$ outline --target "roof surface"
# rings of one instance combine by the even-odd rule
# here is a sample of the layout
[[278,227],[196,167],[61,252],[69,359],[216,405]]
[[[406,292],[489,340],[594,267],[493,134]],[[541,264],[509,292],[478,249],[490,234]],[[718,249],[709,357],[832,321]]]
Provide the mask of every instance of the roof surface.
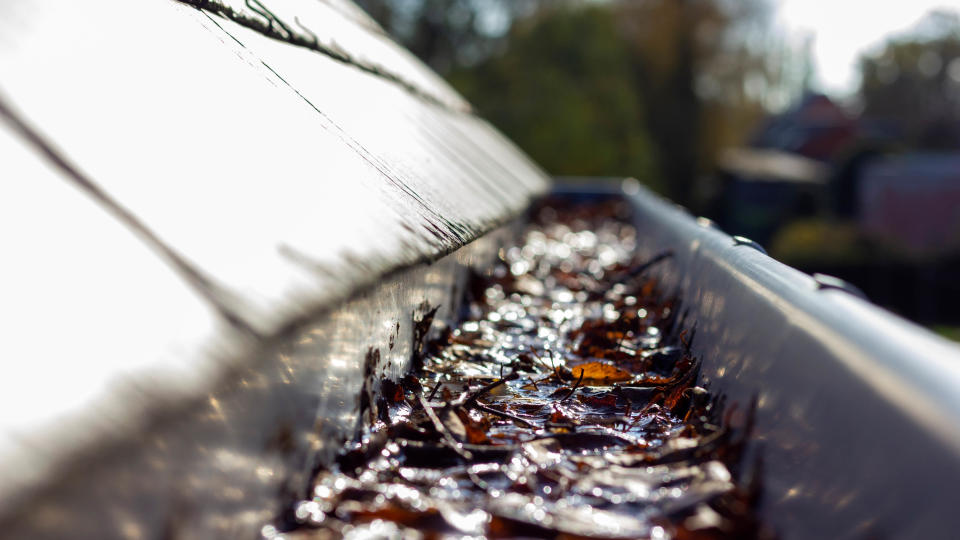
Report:
[[0,501],[44,476],[76,449],[127,431],[163,403],[204,393],[231,369],[249,362],[251,347],[330,307],[394,270],[432,259],[454,250],[520,212],[549,183],[543,172],[491,126],[472,114],[463,98],[393,41],[354,5],[343,1],[271,1],[269,11],[260,2],[204,2],[206,10],[170,0],[72,2],[12,0],[0,6],[0,174],[0,203],[5,263],[0,288],[4,365],[0,396]]

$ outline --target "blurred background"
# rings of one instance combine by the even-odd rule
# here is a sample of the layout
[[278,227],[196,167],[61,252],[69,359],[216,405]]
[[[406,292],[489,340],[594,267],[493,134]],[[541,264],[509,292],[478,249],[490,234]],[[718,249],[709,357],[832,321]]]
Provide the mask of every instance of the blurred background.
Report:
[[957,340],[960,334],[960,0],[899,2],[788,0],[361,0],[359,4],[398,40],[448,80],[487,118],[552,174],[564,176],[633,176],[699,215],[710,217],[729,233],[744,235],[761,243],[773,257],[809,273],[824,272],[858,285],[872,301]]

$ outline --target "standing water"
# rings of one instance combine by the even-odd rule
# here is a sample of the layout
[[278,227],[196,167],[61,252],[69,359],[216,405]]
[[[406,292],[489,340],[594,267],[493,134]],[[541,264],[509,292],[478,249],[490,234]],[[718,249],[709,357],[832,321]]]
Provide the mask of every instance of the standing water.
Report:
[[698,361],[688,353],[690,336],[678,319],[679,299],[665,297],[645,270],[670,257],[669,252],[643,261],[634,256],[638,231],[630,224],[628,207],[618,202],[573,203],[553,200],[537,207],[518,244],[503,248],[497,265],[472,283],[467,316],[421,350],[413,372],[399,382],[382,380],[379,397],[363,401],[367,425],[359,441],[347,446],[334,466],[317,474],[311,498],[294,506],[295,524],[282,534],[286,538],[389,537],[742,538],[770,537],[752,513],[760,491],[757,478],[743,479],[741,459],[752,412],[746,404],[727,404],[698,384]]

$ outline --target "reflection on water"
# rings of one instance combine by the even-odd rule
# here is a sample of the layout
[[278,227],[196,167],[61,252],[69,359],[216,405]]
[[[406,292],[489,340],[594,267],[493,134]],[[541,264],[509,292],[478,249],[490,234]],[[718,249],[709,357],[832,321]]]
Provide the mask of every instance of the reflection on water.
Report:
[[[501,250],[501,261],[484,278],[473,281],[467,318],[432,343],[411,375],[382,383],[380,395],[369,399],[370,419],[360,440],[345,449],[335,466],[319,471],[311,497],[293,506],[293,530],[282,535],[289,538],[366,537],[438,535],[511,537],[752,538],[769,536],[752,513],[758,496],[757,485],[739,483],[737,476],[752,412],[734,421],[735,405],[724,414],[722,401],[697,384],[699,363],[689,355],[687,332],[674,332],[675,303],[659,296],[656,283],[643,272],[667,256],[641,261],[635,258],[636,231],[626,221],[621,204],[543,207],[519,244]],[[272,539],[292,523],[283,523],[262,533]]]
[[171,537],[250,537],[285,510],[289,502],[305,496],[315,465],[330,458],[358,426],[360,390],[364,382],[364,359],[371,348],[379,351],[381,361],[375,368],[376,377],[395,377],[407,370],[412,349],[414,318],[420,316],[425,306],[438,306],[437,318],[449,318],[462,292],[467,268],[487,264],[502,232],[477,241],[431,265],[403,273],[255,351],[260,360],[245,363],[247,367],[232,374],[217,391],[196,402],[178,404],[156,420],[140,441],[113,450],[116,460],[90,460],[97,465],[78,467],[25,513],[7,522],[4,534],[13,537],[29,531],[32,538],[100,537],[141,538],[164,534]]

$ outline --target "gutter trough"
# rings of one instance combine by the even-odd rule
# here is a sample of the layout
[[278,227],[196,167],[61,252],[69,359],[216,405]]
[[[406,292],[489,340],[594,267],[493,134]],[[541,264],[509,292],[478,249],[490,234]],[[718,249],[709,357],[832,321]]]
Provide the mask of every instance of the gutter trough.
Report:
[[[626,197],[635,209],[640,253],[649,257],[668,249],[674,256],[650,270],[683,302],[685,324],[695,329],[691,352],[703,360],[701,375],[709,389],[723,393],[729,402],[758,403],[750,451],[763,462],[763,496],[758,514],[784,538],[949,538],[955,529],[955,490],[960,480],[960,351],[955,344],[869,303],[847,285],[825,276],[811,277],[774,260],[746,241],[733,238],[628,180],[605,196]],[[566,192],[578,197],[603,197],[601,193],[574,189]]]
[[[874,306],[835,283],[801,274],[688,214],[630,180],[593,183],[589,189],[556,186],[554,195],[575,200],[625,199],[633,208],[641,259],[670,251],[673,255],[650,269],[666,292],[681,299],[678,325],[689,330],[691,353],[701,360],[701,384],[732,403],[757,406],[744,462],[761,464],[762,496],[756,512],[762,522],[781,538],[949,537],[955,525],[953,488],[960,479],[958,347]],[[494,261],[499,247],[512,238],[515,226],[496,230],[434,263],[404,270],[260,348],[258,365],[237,372],[224,386],[196,402],[167,404],[148,431],[110,450],[111,455],[75,453],[70,468],[5,517],[4,531],[42,537],[127,537],[132,529],[149,536],[196,537],[257,536],[310,490],[313,470],[333,463],[342,445],[362,428],[361,395],[378,389],[380,381],[402,379],[423,340],[424,321],[432,322],[433,333],[456,322],[470,275],[481,273]]]
[[[760,522],[778,538],[950,538],[955,526],[953,487],[960,481],[960,392],[960,351],[956,345],[868,303],[855,288],[828,276],[808,276],[770,258],[754,243],[719,232],[707,219],[699,219],[647,190],[634,179],[594,179],[588,183],[561,181],[555,185],[551,197],[578,202],[620,200],[629,203],[638,233],[638,260],[647,260],[671,254],[648,270],[668,297],[679,299],[680,312],[671,331],[687,330],[691,355],[700,360],[700,383],[731,406],[752,410],[753,422],[742,461],[763,486],[756,513]],[[440,320],[439,329],[457,323],[455,319]]]

